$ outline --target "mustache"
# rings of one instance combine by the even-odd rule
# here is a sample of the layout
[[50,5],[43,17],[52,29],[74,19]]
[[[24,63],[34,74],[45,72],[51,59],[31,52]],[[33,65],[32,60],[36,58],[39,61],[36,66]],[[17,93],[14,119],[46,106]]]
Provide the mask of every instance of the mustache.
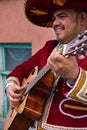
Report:
[[53,28],[55,32],[59,29],[65,30],[64,29],[66,28],[62,25],[54,25]]

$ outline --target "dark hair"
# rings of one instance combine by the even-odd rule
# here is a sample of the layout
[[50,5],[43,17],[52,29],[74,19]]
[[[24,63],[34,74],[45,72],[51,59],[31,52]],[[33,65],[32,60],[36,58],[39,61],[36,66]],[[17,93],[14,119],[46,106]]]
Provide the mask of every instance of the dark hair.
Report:
[[77,13],[86,12],[87,14],[87,10],[85,9],[74,9],[76,13],[77,11]]

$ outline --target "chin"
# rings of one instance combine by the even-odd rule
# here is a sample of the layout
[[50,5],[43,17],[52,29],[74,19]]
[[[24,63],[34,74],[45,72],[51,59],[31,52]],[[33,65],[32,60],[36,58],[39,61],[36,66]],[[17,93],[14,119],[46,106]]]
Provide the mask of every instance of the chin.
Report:
[[59,42],[64,40],[63,39],[63,38],[58,36],[57,39]]

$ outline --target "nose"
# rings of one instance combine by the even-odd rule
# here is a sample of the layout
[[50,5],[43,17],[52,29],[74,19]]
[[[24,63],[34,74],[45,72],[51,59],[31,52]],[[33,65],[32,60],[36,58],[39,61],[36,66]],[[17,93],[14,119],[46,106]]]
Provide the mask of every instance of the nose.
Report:
[[57,17],[55,17],[53,21],[53,26],[58,25],[62,24],[61,23],[60,19]]

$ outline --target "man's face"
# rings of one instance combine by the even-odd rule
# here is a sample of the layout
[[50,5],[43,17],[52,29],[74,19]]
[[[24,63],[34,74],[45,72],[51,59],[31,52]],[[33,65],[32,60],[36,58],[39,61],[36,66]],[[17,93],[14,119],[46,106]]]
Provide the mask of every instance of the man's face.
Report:
[[55,12],[53,16],[54,18],[53,24],[53,28],[57,37],[57,40],[60,41],[67,41],[65,40],[70,41],[71,40],[78,34],[79,30],[77,26],[78,26],[77,23],[78,25],[77,20],[77,15],[75,11],[68,9],[61,9],[63,10],[59,10]]

